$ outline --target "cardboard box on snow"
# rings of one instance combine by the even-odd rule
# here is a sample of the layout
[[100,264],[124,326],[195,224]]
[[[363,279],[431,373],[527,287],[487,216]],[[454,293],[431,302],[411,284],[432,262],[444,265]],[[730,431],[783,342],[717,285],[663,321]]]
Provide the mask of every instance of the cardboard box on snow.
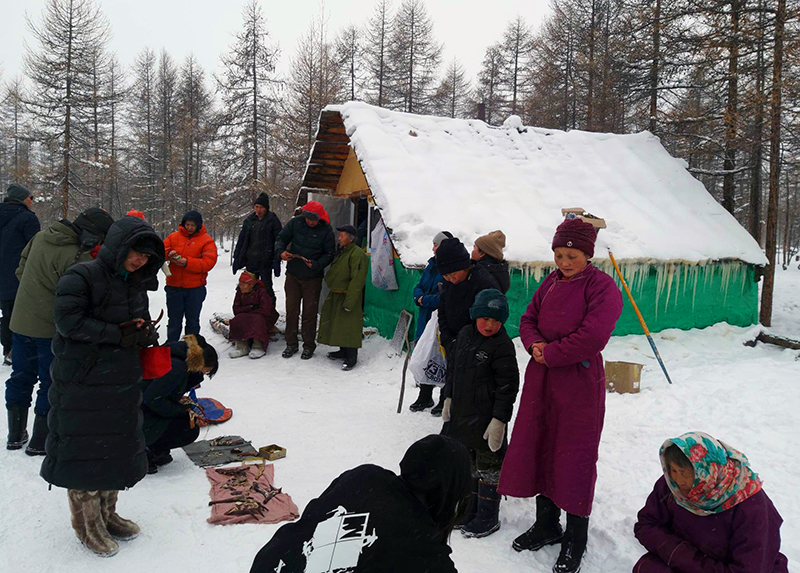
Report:
[[605,361],[605,367],[606,387],[609,392],[626,393],[638,393],[640,390],[640,378],[643,365],[635,363],[619,361]]

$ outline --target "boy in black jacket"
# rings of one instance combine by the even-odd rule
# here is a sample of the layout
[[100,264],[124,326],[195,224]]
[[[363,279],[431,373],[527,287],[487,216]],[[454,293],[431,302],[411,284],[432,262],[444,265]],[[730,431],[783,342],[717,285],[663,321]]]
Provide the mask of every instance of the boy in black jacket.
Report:
[[519,373],[514,346],[503,325],[509,316],[508,304],[504,295],[497,289],[487,289],[478,293],[469,312],[473,322],[461,329],[455,342],[453,352],[448,353],[447,377],[443,393],[445,397],[443,415],[448,435],[459,440],[467,446],[471,457],[477,497],[461,530],[466,537],[486,537],[500,528],[498,520],[500,497],[496,490],[507,444],[506,426],[510,420],[519,387]]

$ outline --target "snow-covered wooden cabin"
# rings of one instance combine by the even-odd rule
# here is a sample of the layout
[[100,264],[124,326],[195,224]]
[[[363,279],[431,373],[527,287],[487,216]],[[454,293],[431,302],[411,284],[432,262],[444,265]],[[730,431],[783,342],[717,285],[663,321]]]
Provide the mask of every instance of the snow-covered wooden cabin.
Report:
[[[758,295],[755,268],[768,262],[756,242],[688,171],[685,162],[670,156],[653,134],[615,135],[525,127],[514,115],[500,128],[478,121],[425,116],[390,111],[355,101],[323,109],[301,189],[332,206],[336,197],[348,208],[338,211],[334,224],[352,223],[355,210],[344,200],[366,197],[374,207],[372,219],[382,216],[396,251],[395,267],[400,289],[386,293],[367,282],[365,310],[367,325],[378,326],[383,336],[391,336],[402,307],[415,313],[411,292],[431,253],[431,240],[439,230],[450,230],[471,249],[474,238],[500,228],[507,236],[506,258],[513,269],[509,300],[512,312],[506,327],[516,336],[519,320],[539,283],[554,267],[550,245],[555,228],[562,220],[561,207],[581,207],[606,220],[608,228],[600,232],[593,263],[614,276],[608,253],[609,247],[617,259],[651,330],[704,327],[720,322],[746,326],[758,321]],[[615,334],[640,333],[639,324],[626,298],[624,312]]]

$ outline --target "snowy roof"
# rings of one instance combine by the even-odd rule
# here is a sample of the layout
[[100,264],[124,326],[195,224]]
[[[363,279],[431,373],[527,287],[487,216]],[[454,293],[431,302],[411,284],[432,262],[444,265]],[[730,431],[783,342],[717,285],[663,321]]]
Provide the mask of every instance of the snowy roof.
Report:
[[507,235],[506,259],[514,263],[552,261],[551,242],[555,228],[562,220],[561,207],[580,207],[606,220],[607,228],[598,235],[597,258],[607,258],[605,247],[610,247],[618,259],[698,262],[723,259],[736,259],[762,265],[767,261],[758,244],[736,220],[714,200],[701,183],[687,171],[685,162],[669,155],[657,138],[648,132],[629,135],[602,134],[577,131],[564,132],[523,126],[515,115],[499,128],[480,121],[434,117],[395,112],[357,102],[325,108],[324,114],[338,113],[401,259],[406,266],[422,266],[431,255],[431,240],[439,230],[450,230],[469,246],[476,237],[499,228]]

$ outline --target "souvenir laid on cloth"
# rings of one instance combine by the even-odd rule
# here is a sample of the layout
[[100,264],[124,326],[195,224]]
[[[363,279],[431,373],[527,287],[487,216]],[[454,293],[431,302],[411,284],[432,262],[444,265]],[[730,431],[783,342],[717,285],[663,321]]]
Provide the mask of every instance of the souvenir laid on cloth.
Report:
[[194,388],[189,391],[189,396],[184,396],[181,400],[182,403],[190,407],[192,414],[189,415],[198,426],[203,427],[213,424],[220,424],[230,419],[233,413],[231,409],[226,407],[220,402],[212,398],[198,398]]
[[300,512],[289,495],[274,487],[274,465],[259,464],[225,468],[206,468],[207,477],[211,483],[210,498],[211,516],[207,521],[212,524],[267,523],[275,523],[297,519]]
[[446,371],[446,361],[443,349],[440,344],[438,322],[438,309],[432,314],[422,334],[416,344],[410,359],[409,366],[417,386],[424,385],[430,385],[440,387],[444,386]]
[[211,327],[213,331],[223,336],[225,339],[229,339],[230,327],[230,321],[233,317],[233,315],[229,313],[214,313],[212,317],[209,321]]
[[387,231],[382,219],[380,219],[371,233],[371,247],[370,249],[372,282],[374,286],[382,290],[398,290],[398,285],[395,273],[393,251],[390,239]]
[[257,451],[250,442],[246,441],[240,436],[221,436],[212,440],[198,441],[188,445],[183,448],[189,458],[200,467],[221,465],[242,460],[247,457],[253,457],[257,455]]

